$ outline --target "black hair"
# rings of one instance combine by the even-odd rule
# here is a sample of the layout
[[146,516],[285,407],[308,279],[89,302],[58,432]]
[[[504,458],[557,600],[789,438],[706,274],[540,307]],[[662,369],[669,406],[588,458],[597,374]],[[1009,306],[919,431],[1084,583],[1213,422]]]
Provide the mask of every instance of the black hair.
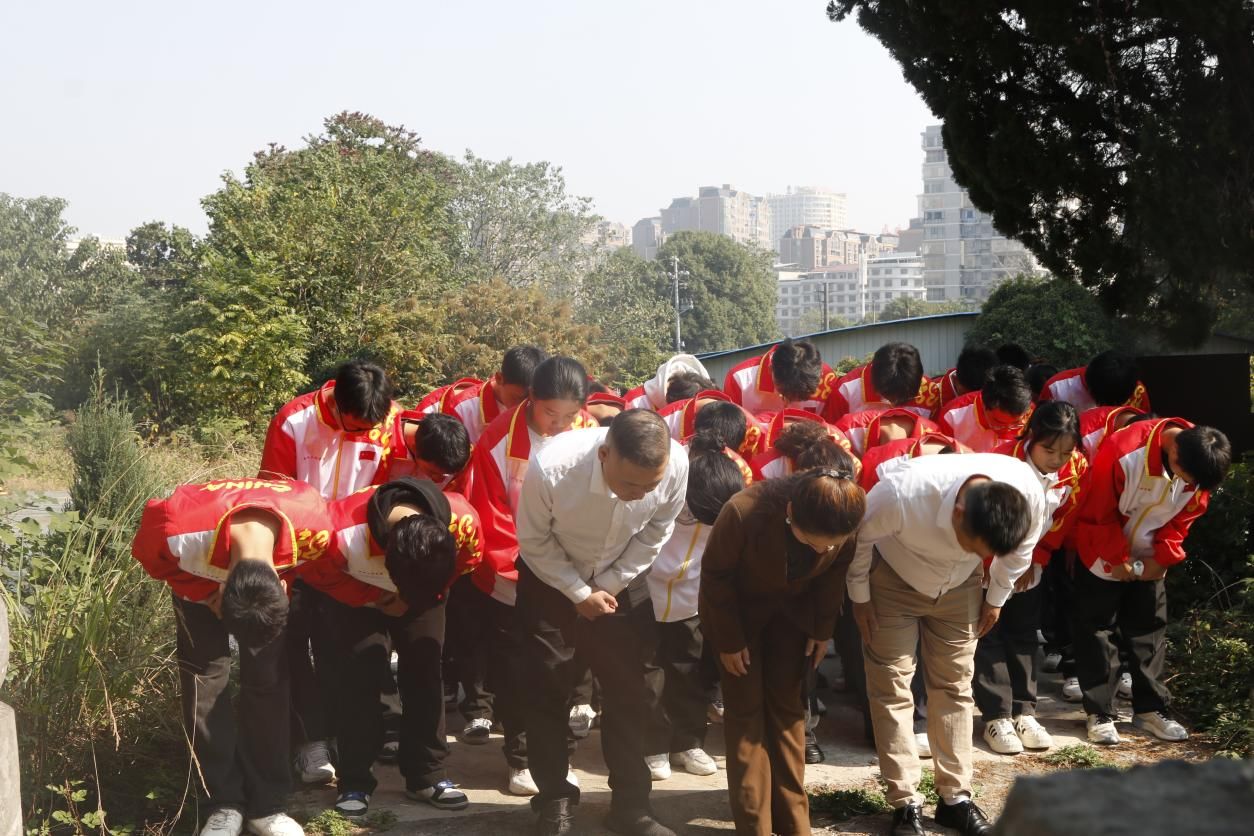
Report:
[[907,343],[898,342],[883,345],[874,353],[871,365],[871,381],[876,391],[892,405],[897,406],[907,403],[918,395],[923,376],[923,364],[917,348]]
[[967,346],[960,353],[956,362],[956,376],[958,381],[966,391],[977,391],[982,388],[993,368],[998,365],[998,357],[993,350],[983,346]]
[[549,358],[548,353],[541,348],[529,345],[514,346],[505,352],[501,366],[501,379],[504,384],[530,387],[535,372],[539,365]]
[[1010,415],[1022,415],[1030,409],[1032,404],[1032,395],[1022,372],[1014,366],[1001,365],[994,368],[981,390],[985,408],[999,410]]
[[1015,488],[1007,483],[992,481],[980,481],[966,487],[964,494],[963,526],[968,533],[983,540],[992,550],[994,555],[1007,554],[1017,549],[1028,535],[1031,522],[1031,513],[1026,498]]
[[689,442],[689,474],[686,491],[686,502],[690,513],[702,524],[712,525],[726,502],[744,488],[744,476],[739,466],[723,453],[717,439],[703,434],[698,434]]
[[589,393],[617,394],[603,383],[595,379],[593,379],[588,381],[588,387]]
[[444,474],[457,474],[464,468],[469,458],[471,447],[467,431],[462,423],[454,417],[439,413],[429,413],[419,421],[416,440],[418,448],[415,452],[418,458],[436,465]]
[[455,572],[457,547],[447,521],[442,521],[429,514],[414,514],[403,518],[392,526],[388,534],[384,558],[385,567],[402,600],[412,609],[421,610],[429,608],[446,589]]
[[997,364],[1014,366],[1024,372],[1032,365],[1033,358],[1026,349],[1016,343],[1005,343],[996,349]]
[[583,365],[573,358],[561,356],[553,356],[542,362],[536,369],[531,381],[530,392],[533,400],[568,400],[582,403],[586,402],[588,391],[588,376]]
[[665,396],[667,404],[689,399],[696,396],[699,392],[719,388],[713,381],[697,372],[693,371],[681,371],[670,377],[666,389]]
[[336,370],[334,393],[335,403],[342,412],[376,425],[387,416],[392,404],[393,389],[385,371],[376,364],[364,360],[356,359],[345,363]]
[[1054,440],[1066,436],[1071,436],[1078,447],[1082,442],[1079,414],[1072,404],[1061,401],[1046,401],[1036,407],[1021,438],[1030,439],[1032,443],[1040,443]]
[[829,468],[833,467],[854,469],[851,455],[828,435],[801,451],[793,459],[794,465],[797,470],[804,470],[817,467]]
[[794,461],[804,451],[830,437],[826,427],[822,423],[815,421],[800,420],[786,426],[776,439],[773,445],[775,449]]
[[1128,354],[1115,350],[1109,350],[1096,355],[1085,368],[1084,383],[1098,406],[1114,406],[1123,405],[1134,393],[1138,380],[1136,360]]
[[772,353],[771,368],[777,392],[789,401],[802,401],[811,398],[817,390],[823,374],[823,364],[819,350],[808,340],[803,339],[797,341],[787,338],[777,345]]
[[744,441],[747,430],[747,422],[744,411],[736,404],[724,401],[713,401],[700,408],[697,412],[694,422],[694,432],[711,434],[721,441],[721,446],[735,450],[739,450]]
[[618,414],[610,425],[606,441],[617,454],[638,467],[659,468],[667,462],[670,452],[671,438],[665,421],[656,413],[650,410],[637,408],[624,411]]
[[1030,366],[1025,375],[1025,379],[1032,393],[1034,400],[1039,400],[1043,389],[1050,379],[1059,373],[1058,367],[1049,363],[1038,363]]
[[1232,451],[1228,438],[1220,430],[1206,426],[1196,426],[1178,433],[1175,439],[1178,465],[1196,480],[1197,487],[1209,491],[1219,486],[1225,477],[1231,464]]
[[289,599],[281,581],[271,565],[262,560],[239,560],[229,573],[221,595],[221,609],[223,625],[236,639],[243,648],[258,648],[268,646],[281,635],[287,623]]

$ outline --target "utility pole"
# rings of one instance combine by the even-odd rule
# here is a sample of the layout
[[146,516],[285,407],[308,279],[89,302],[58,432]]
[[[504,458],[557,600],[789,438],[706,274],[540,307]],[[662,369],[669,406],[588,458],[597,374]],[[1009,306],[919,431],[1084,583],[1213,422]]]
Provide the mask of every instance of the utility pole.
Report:
[[671,277],[672,282],[674,313],[674,350],[678,355],[682,350],[681,325],[681,318],[682,314],[692,309],[692,305],[681,306],[680,291],[681,277],[689,277],[689,271],[680,271],[677,257],[673,256]]

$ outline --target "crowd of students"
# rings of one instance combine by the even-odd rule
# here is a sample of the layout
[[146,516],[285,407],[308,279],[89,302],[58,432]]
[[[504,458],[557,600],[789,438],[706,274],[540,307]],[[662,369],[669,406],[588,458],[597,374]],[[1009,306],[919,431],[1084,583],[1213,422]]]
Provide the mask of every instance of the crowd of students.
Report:
[[[1231,451],[1220,431],[1153,414],[1131,357],[1106,351],[1081,369],[1060,370],[1014,346],[965,348],[953,369],[929,380],[913,345],[888,343],[867,364],[837,377],[810,342],[787,340],[730,370],[720,389],[692,355],[673,356],[643,386],[620,395],[597,383],[577,360],[526,346],[511,348],[489,380],[462,379],[429,393],[410,410],[395,402],[385,372],[368,362],[349,361],[326,384],[282,407],[268,429],[258,474],[185,486],[147,505],[132,551],[148,572],[172,588],[184,715],[208,809],[203,836],[300,836],[302,828],[284,812],[292,781],[337,784],[336,811],[365,816],[375,789],[374,762],[397,761],[409,799],[454,811],[470,802],[447,772],[446,702],[457,703],[463,744],[482,745],[501,732],[508,792],[530,796],[540,836],[574,833],[579,784],[568,757],[597,721],[613,799],[606,826],[615,833],[668,836],[650,808],[650,787],[676,767],[706,777],[719,770],[704,748],[710,722],[723,725],[730,806],[739,834],[810,833],[803,766],[819,761],[815,672],[833,640],[848,684],[862,706],[893,809],[892,834],[922,834],[919,757],[934,758],[938,823],[975,835],[992,831],[971,795],[974,709],[991,750],[1006,754],[1053,745],[1035,716],[1038,670],[1063,669],[1065,697],[1083,702],[1090,741],[1118,743],[1116,697],[1131,698],[1134,725],[1164,740],[1184,740],[1164,687],[1165,571],[1184,558],[1183,539],[1228,469]],[[240,659],[237,705],[230,705],[231,636]]]

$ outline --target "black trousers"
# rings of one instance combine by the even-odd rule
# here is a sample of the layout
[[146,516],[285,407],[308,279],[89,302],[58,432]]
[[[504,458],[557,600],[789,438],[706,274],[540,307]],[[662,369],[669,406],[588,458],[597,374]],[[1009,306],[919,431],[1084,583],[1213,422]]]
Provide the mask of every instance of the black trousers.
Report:
[[1031,589],[1012,594],[1003,607],[999,619],[990,632],[978,641],[974,659],[973,696],[985,722],[1035,714],[1037,695],[1037,674],[1040,654],[1037,634],[1045,592],[1043,583]]
[[465,576],[455,584],[449,595],[449,633],[456,633],[458,646],[457,660],[458,673],[465,695],[459,709],[467,721],[478,719],[497,720],[503,728],[505,759],[511,768],[528,769],[526,740],[518,691],[514,684],[514,659],[520,651],[521,641],[515,622],[514,608],[499,601],[484,593]]
[[658,622],[656,626],[657,642],[651,668],[660,672],[661,690],[656,694],[651,687],[648,694],[653,698],[652,713],[653,722],[648,748],[650,753],[674,753],[704,746],[707,729],[707,697],[701,669],[704,643],[698,616],[671,622]]
[[204,604],[188,602],[172,595],[177,625],[177,649],[183,718],[195,754],[209,810],[226,807],[239,809],[248,820],[283,812],[291,784],[288,759],[289,742],[289,682],[284,635],[262,648],[239,648],[239,686],[236,704],[233,710],[228,689],[232,659],[228,633],[221,620]]
[[516,658],[516,681],[527,684],[521,690],[531,774],[540,791],[532,800],[533,810],[564,797],[578,802],[579,789],[566,781],[568,769],[569,701],[575,682],[575,645],[587,647],[589,661],[602,689],[601,742],[615,809],[638,811],[647,807],[651,781],[645,761],[651,687],[656,688],[656,675],[648,670],[655,642],[655,623],[645,577],[638,578],[618,596],[618,611],[591,621],[578,617],[574,604],[557,590],[543,583],[520,559],[516,612],[523,648]]
[[431,787],[446,777],[444,765],[449,749],[446,741],[441,656],[445,625],[444,604],[394,618],[372,607],[351,607],[332,600],[327,607],[336,635],[344,666],[334,718],[339,751],[338,782],[339,792],[356,791],[373,793],[377,785],[371,767],[383,744],[384,723],[380,702],[382,680],[378,671],[390,653],[388,639],[398,655],[397,681],[403,708],[401,715],[398,764],[408,790]]
[[291,705],[292,739],[298,743],[327,740],[334,735],[331,714],[341,673],[338,669],[339,657],[335,651],[336,641],[327,611],[328,603],[334,603],[332,598],[297,579],[291,585],[287,635],[287,648],[291,687]]
[[1119,582],[1099,578],[1080,563],[1075,570],[1074,589],[1073,638],[1076,655],[1077,675],[1083,695],[1083,704],[1087,713],[1116,716],[1113,703],[1120,671],[1118,630],[1128,651],[1126,667],[1132,678],[1132,705],[1135,713],[1164,711],[1171,699],[1162,678],[1166,644],[1165,639],[1167,616],[1166,593],[1164,580]]

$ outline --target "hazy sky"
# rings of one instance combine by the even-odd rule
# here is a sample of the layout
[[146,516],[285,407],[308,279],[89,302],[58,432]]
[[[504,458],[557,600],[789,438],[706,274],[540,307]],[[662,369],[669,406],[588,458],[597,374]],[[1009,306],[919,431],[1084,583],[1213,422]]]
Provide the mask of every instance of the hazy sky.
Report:
[[811,184],[849,193],[850,223],[868,232],[903,224],[914,214],[921,185],[919,134],[934,119],[881,45],[852,22],[831,25],[824,14],[825,0],[594,0],[351,2],[89,2],[11,2],[0,13],[0,191],[20,196],[55,195],[69,199],[68,219],[83,232],[118,238],[148,219],[175,222],[202,233],[207,223],[198,201],[217,187],[223,171],[240,171],[253,153],[271,141],[294,147],[334,112],[356,109],[414,129],[429,148],[456,155],[468,148],[483,157],[550,161],[563,167],[571,192],[593,198],[598,213],[629,225],[701,185],[727,184],[760,194]]

